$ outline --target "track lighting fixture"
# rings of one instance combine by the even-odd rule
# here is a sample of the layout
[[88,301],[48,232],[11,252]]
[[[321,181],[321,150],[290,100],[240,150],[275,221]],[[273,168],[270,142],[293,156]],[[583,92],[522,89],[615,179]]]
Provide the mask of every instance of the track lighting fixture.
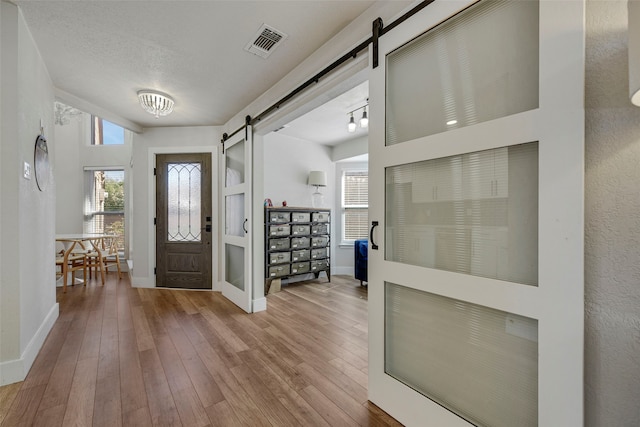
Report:
[[367,114],[366,107],[365,105],[362,116],[359,122],[361,128],[367,128],[369,120]]
[[355,132],[357,128],[357,125],[354,118],[354,113],[359,110],[363,110],[362,116],[359,121],[359,126],[362,128],[367,128],[369,121],[367,113],[368,99],[364,105],[353,110],[347,113],[350,116],[347,129],[351,133]]
[[348,125],[348,132],[352,133],[356,131],[356,127],[357,127],[354,119],[353,112],[351,112],[350,115],[350,119]]

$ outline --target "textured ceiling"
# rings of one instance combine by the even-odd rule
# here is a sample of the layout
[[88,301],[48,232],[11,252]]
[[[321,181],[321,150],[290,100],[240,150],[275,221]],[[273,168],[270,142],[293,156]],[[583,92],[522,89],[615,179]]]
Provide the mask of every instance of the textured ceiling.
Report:
[[[357,127],[355,133],[350,133],[346,130],[349,119],[348,113],[367,104],[368,96],[368,82],[365,82],[322,105],[310,112],[294,120],[277,132],[281,134],[325,145],[336,145],[352,139],[368,136],[368,128]],[[363,110],[359,109],[354,114],[354,120],[358,123]]]
[[[268,89],[371,5],[373,1],[328,1],[322,0],[286,1],[46,1],[17,0],[49,71],[55,87],[144,127],[171,126],[221,125]],[[158,119],[143,111],[138,104],[136,92],[141,89],[154,89],[170,94],[176,101],[174,112],[170,116]],[[263,23],[289,34],[266,60],[243,50]]]

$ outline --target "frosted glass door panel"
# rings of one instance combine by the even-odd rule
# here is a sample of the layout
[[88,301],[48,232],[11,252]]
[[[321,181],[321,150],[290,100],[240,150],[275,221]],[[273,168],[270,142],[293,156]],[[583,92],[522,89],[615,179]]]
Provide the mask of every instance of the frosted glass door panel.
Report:
[[243,228],[245,217],[244,206],[245,208],[245,195],[241,193],[242,194],[237,194],[226,196],[225,225],[225,229],[226,235],[243,237],[246,234]]
[[385,372],[448,409],[476,425],[497,427],[538,426],[538,325],[536,320],[386,282],[385,287]]
[[532,285],[538,284],[538,142],[529,143],[430,160],[386,168],[386,236],[385,258],[391,261]]
[[482,1],[447,21],[446,25],[435,28],[387,56],[386,145],[391,145],[442,132],[538,108],[538,58],[539,6],[537,1]]
[[168,163],[167,168],[167,241],[174,242],[197,242],[201,240],[201,191],[202,183],[200,163]]
[[244,259],[244,248],[230,244],[225,244],[225,278],[226,282],[234,286],[243,292],[245,288],[245,278],[244,274],[245,270]]
[[231,187],[245,182],[245,166],[244,162],[245,154],[245,142],[241,141],[226,149],[225,154],[226,172],[225,187]]

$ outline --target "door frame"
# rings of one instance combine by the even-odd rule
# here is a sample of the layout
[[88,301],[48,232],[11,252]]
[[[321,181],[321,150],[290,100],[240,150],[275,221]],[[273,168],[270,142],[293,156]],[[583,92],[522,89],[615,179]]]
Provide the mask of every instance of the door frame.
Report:
[[[211,153],[203,152],[185,153],[155,154],[156,164],[154,171],[156,187],[156,216],[154,221],[156,242],[156,263],[155,270],[156,286],[183,289],[211,290],[213,286],[213,278],[212,263],[213,250],[206,248],[212,246],[213,241],[212,218],[214,202],[211,198],[213,193],[211,187],[214,183]],[[197,240],[171,241],[166,237],[169,230],[170,217],[168,213],[170,202],[169,198],[170,184],[170,166],[176,163],[180,164],[191,163],[200,165],[200,188],[196,188],[200,201],[198,209],[200,221],[196,226],[200,236]],[[197,259],[198,271],[191,271],[185,266],[179,271],[168,268],[172,260],[176,260],[182,257],[191,257],[191,263]],[[189,173],[191,181],[191,170]],[[195,278],[196,273],[199,278]]]
[[[154,220],[156,213],[155,181],[153,171],[156,166],[156,154],[204,153],[211,153],[212,183],[211,187],[212,207],[212,225],[218,225],[218,210],[214,204],[219,200],[217,180],[218,174],[218,152],[216,146],[189,146],[183,147],[173,146],[171,147],[149,147],[147,153],[148,175],[147,173],[148,185],[148,213],[147,217],[148,227],[148,275],[149,281],[145,284],[137,284],[141,287],[156,288],[156,277],[154,271],[156,264],[156,241]],[[220,290],[217,279],[218,267],[218,247],[219,235],[218,230],[212,230],[212,240],[211,244],[212,250],[212,290]]]
[[[275,130],[322,105],[329,99],[335,98],[358,85],[368,80],[370,69],[368,51],[363,51],[351,62],[334,71],[332,78],[323,79],[284,105],[272,114],[253,125],[253,183],[252,230],[264,230],[264,171],[266,167],[264,163],[264,137]],[[267,310],[267,301],[264,291],[265,272],[264,233],[261,231],[253,233],[252,241],[253,267],[253,312]]]

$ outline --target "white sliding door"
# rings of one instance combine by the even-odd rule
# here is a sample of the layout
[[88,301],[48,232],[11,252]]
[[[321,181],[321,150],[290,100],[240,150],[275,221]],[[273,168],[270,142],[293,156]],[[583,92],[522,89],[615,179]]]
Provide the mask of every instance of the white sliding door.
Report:
[[224,142],[224,152],[223,157],[224,167],[222,179],[224,183],[223,197],[224,209],[224,233],[222,253],[222,283],[221,287],[223,295],[247,312],[252,312],[252,264],[251,248],[252,234],[250,228],[251,224],[252,188],[252,127],[248,126]]
[[380,65],[370,73],[369,189],[369,218],[372,223],[369,261],[369,399],[407,426],[582,426],[583,322],[584,3],[580,1],[436,1],[379,39]]

